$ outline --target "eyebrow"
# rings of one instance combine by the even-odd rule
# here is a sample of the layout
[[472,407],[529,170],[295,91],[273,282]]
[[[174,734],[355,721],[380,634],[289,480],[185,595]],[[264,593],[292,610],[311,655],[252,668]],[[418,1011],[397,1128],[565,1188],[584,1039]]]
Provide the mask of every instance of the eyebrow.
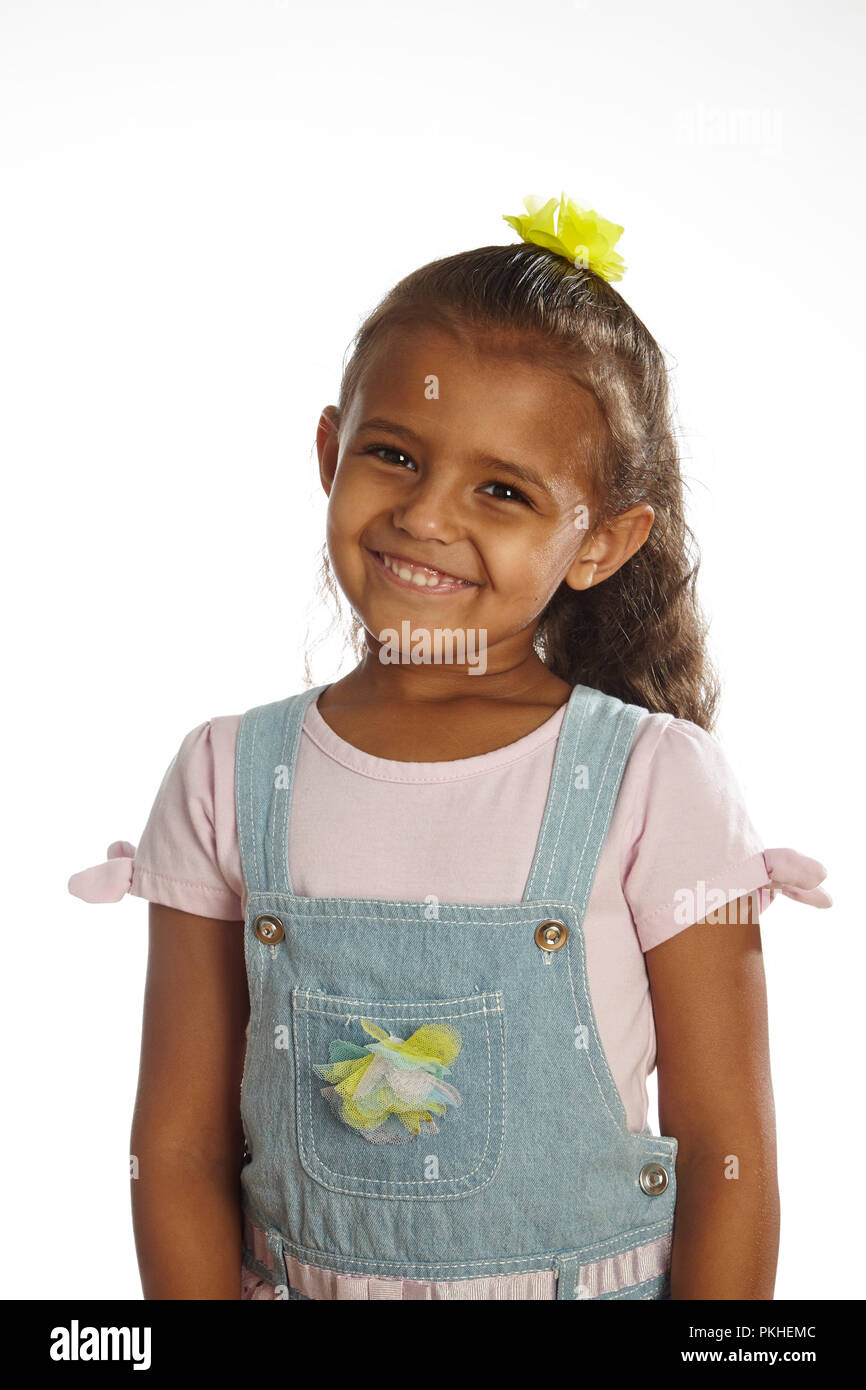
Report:
[[[512,462],[490,455],[479,454],[475,456],[475,461],[480,464],[501,470],[536,487],[552,498],[554,494],[548,482],[535,470],[528,466]],[[398,436],[402,436],[422,446],[424,442],[420,435],[407,426],[390,421],[383,417],[371,417],[360,424],[357,430],[383,430]]]

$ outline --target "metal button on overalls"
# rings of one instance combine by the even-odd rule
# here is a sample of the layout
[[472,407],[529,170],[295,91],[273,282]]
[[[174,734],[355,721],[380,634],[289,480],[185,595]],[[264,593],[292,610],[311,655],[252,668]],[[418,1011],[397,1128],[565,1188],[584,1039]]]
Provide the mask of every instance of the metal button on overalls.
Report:
[[285,932],[282,924],[279,918],[270,914],[262,914],[256,918],[253,927],[255,933],[259,940],[267,944],[275,944],[284,938]]
[[564,923],[551,919],[540,923],[535,932],[535,941],[540,948],[549,952],[558,950],[567,942],[568,930]]
[[668,1185],[668,1176],[664,1167],[656,1163],[648,1163],[641,1168],[639,1176],[640,1187],[647,1195],[654,1196],[664,1192]]

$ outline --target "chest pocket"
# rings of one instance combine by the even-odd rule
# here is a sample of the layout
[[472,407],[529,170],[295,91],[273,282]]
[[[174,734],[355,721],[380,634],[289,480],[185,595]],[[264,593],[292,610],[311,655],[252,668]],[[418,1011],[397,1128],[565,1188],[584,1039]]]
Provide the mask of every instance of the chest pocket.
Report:
[[303,1169],[320,1184],[334,1191],[390,1199],[432,1200],[465,1196],[488,1184],[500,1164],[504,1142],[505,1084],[503,999],[501,992],[475,993],[463,999],[402,1002],[342,998],[294,988],[292,1006],[298,1146]]

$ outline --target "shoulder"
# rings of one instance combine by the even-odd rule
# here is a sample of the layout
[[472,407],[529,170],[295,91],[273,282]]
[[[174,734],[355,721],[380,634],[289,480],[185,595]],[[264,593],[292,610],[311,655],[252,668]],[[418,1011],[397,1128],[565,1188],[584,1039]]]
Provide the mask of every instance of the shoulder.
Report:
[[234,714],[223,716],[212,717],[196,725],[183,736],[178,753],[188,757],[202,754],[207,749],[218,752],[226,748],[234,748],[243,715]]
[[186,732],[166,771],[138,845],[131,893],[201,916],[237,919],[242,916],[235,808],[235,748],[240,717],[235,715],[206,719]]
[[734,771],[719,739],[692,721],[661,713],[648,713],[637,723],[629,765],[633,780],[647,795],[654,787],[675,786],[682,793],[690,787],[704,791],[712,787],[722,795],[739,791]]
[[163,782],[174,780],[192,783],[202,779],[212,786],[214,772],[233,770],[236,753],[237,738],[242,715],[227,715],[208,719],[190,729],[183,737],[166,771]]
[[638,725],[634,745],[635,762],[630,771],[623,863],[624,887],[644,951],[703,915],[700,911],[683,923],[677,914],[682,893],[696,893],[698,885],[724,892],[725,900],[743,895],[766,881],[767,872],[762,853],[763,843],[750,818],[740,786],[719,739],[693,722],[664,715],[649,715]]
[[251,739],[256,745],[266,740],[268,730],[281,737],[285,719],[293,703],[310,692],[302,691],[294,695],[253,707],[241,713],[213,717],[196,725],[185,734],[166,774],[173,773],[176,778],[195,784],[205,784],[215,791],[234,783],[235,773],[242,728],[246,729],[245,752],[249,755]]
[[137,847],[128,841],[116,841],[109,847],[107,862],[71,877],[68,890],[90,902],[116,901],[126,892],[197,915],[237,919],[243,915],[241,903],[242,885],[237,853],[234,808],[234,775],[235,747],[240,715],[206,719],[186,732],[163,774]]
[[233,815],[236,747],[240,715],[212,717],[194,726],[184,734],[161,779],[138,851],[149,852],[155,837],[169,839],[194,825],[200,835],[205,829],[225,825]]
[[645,850],[665,839],[684,846],[690,843],[716,845],[720,854],[734,842],[749,846],[749,855],[760,849],[760,841],[750,820],[740,782],[719,739],[693,722],[664,714],[648,714],[638,724],[623,789],[629,813],[630,838],[633,842],[643,839]]

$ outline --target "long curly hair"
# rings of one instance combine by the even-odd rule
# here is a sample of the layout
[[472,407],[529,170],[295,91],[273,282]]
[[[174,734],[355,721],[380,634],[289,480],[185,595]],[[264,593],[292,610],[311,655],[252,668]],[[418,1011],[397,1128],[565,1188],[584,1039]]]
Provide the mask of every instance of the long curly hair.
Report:
[[[533,646],[547,668],[570,685],[582,684],[656,712],[670,713],[712,731],[718,713],[719,683],[706,648],[707,626],[695,594],[699,559],[695,539],[685,519],[682,476],[674,431],[668,374],[662,351],[646,327],[611,284],[590,270],[532,243],[477,248],[430,262],[401,279],[362,323],[347,350],[338,400],[339,419],[344,418],[374,346],[384,334],[421,324],[439,328],[465,340],[474,337],[516,346],[531,360],[553,365],[594,395],[605,424],[595,444],[581,443],[590,488],[590,535],[609,518],[639,504],[650,503],[656,516],[647,540],[617,572],[590,590],[574,591],[563,581],[540,615]],[[340,597],[324,545],[318,590],[329,594],[342,621]],[[364,649],[362,620],[352,611],[348,638],[359,661]]]

